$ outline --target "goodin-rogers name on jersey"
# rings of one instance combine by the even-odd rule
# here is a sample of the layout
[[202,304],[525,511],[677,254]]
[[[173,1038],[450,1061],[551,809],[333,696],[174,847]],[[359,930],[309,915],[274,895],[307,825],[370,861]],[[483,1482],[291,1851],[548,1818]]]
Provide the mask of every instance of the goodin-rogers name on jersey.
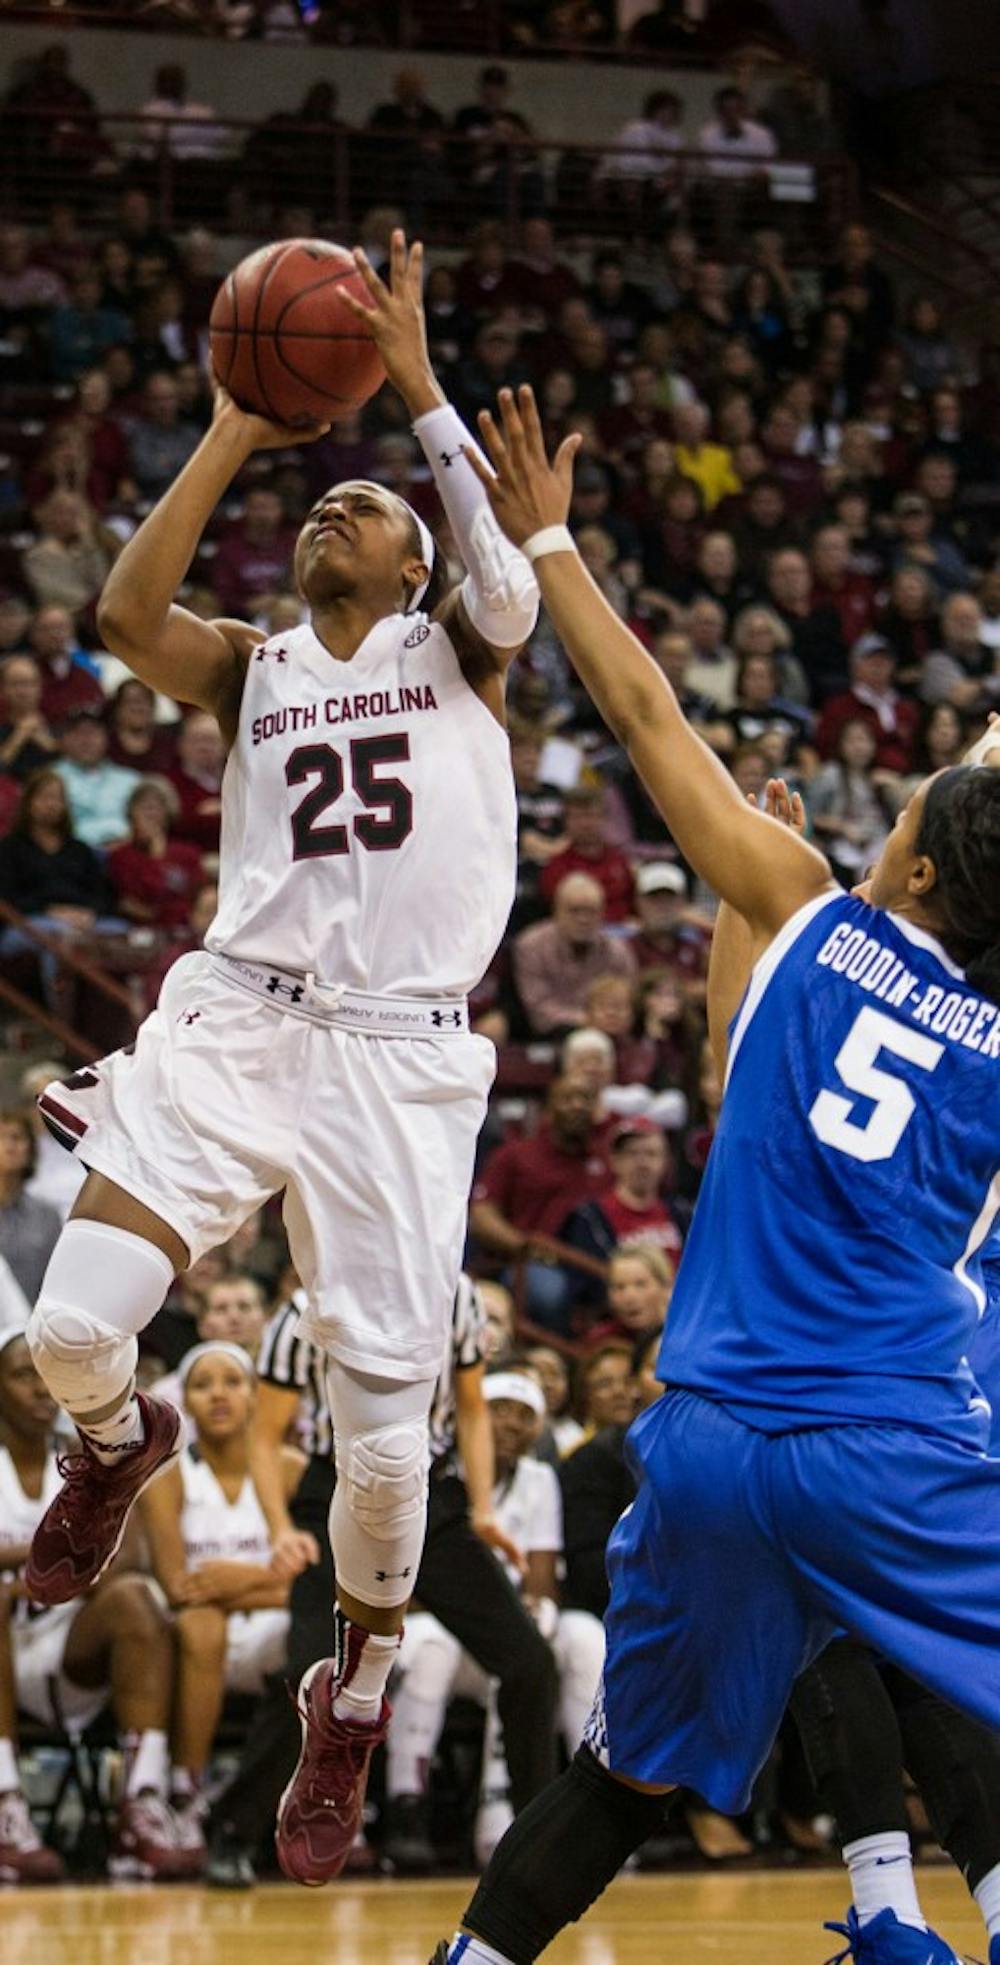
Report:
[[425,684],[324,699],[324,704],[294,705],[267,712],[253,719],[251,727],[251,742],[254,747],[272,738],[317,727],[322,724],[334,726],[417,711],[438,710],[438,705],[431,686]]

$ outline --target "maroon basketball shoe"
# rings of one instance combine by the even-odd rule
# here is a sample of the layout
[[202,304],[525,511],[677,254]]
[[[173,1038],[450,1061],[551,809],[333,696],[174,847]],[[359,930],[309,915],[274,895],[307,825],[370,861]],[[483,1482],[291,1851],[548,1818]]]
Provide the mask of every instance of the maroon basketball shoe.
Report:
[[174,1406],[139,1393],[137,1397],[146,1436],[141,1445],[124,1449],[112,1465],[99,1460],[84,1439],[80,1453],[58,1460],[64,1483],[36,1530],[24,1574],[26,1595],[37,1604],[51,1606],[77,1598],[101,1576],[119,1550],[132,1505],[157,1474],[179,1455],[181,1441],[181,1418]]
[[302,1751],[294,1774],[279,1803],[275,1843],[280,1866],[289,1879],[310,1886],[320,1886],[336,1878],[346,1868],[362,1824],[368,1772],[372,1753],[387,1733],[392,1708],[384,1697],[379,1718],[374,1724],[363,1725],[334,1716],[332,1704],[339,1682],[333,1660],[323,1660],[308,1669],[300,1682],[298,1702],[303,1736]]
[[64,1866],[58,1854],[41,1840],[34,1826],[23,1794],[18,1789],[0,1794],[0,1882],[18,1884],[36,1883],[43,1884],[60,1883],[65,1877]]
[[193,1872],[189,1854],[180,1846],[175,1816],[166,1801],[153,1791],[144,1791],[137,1795],[125,1798],[120,1805],[114,1842],[108,1865],[109,1873],[115,1880],[178,1881],[190,1878]]

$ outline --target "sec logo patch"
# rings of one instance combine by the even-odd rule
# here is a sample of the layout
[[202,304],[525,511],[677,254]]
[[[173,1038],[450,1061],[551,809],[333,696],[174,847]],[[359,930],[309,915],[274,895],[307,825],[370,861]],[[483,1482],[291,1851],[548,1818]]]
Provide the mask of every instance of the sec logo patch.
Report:
[[404,640],[404,648],[409,649],[417,647],[427,640],[430,634],[430,629],[428,625],[422,623],[414,627]]

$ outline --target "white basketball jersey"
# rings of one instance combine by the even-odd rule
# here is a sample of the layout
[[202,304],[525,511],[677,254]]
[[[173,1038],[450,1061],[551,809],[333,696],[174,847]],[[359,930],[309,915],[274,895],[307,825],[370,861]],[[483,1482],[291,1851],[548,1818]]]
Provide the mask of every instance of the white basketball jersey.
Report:
[[378,621],[349,663],[334,660],[308,624],[268,640],[249,659],[238,732],[223,779],[219,910],[205,943],[211,951],[316,976],[318,980],[381,995],[464,995],[479,982],[502,938],[515,892],[516,806],[506,733],[466,681],[450,638],[418,613]]
[[[37,1498],[28,1495],[21,1485],[12,1456],[6,1447],[0,1447],[0,1574],[4,1569],[4,1551],[31,1542],[36,1528],[62,1485],[55,1453],[50,1453],[46,1461],[41,1495]],[[14,1622],[20,1624],[31,1616],[40,1614],[36,1607],[30,1606],[22,1599],[17,1599],[13,1609]]]
[[235,1500],[230,1502],[216,1476],[204,1460],[195,1458],[190,1449],[185,1449],[179,1461],[183,1490],[183,1502],[180,1525],[188,1568],[212,1560],[228,1560],[267,1565],[271,1554],[271,1541],[266,1519],[252,1480],[247,1476]]

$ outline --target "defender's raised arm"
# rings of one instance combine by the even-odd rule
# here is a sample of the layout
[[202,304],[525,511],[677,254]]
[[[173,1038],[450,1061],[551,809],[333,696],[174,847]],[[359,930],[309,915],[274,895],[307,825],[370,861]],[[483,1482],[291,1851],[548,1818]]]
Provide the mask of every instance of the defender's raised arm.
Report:
[[565,524],[571,496],[575,438],[566,439],[551,464],[547,458],[533,391],[500,392],[502,427],[485,411],[479,425],[493,467],[492,474],[474,451],[467,454],[504,532],[532,560],[547,611],[570,659],[606,721],[626,749],[686,859],[712,887],[750,921],[758,951],[799,907],[831,886],[830,870],[821,856],[801,838],[747,805],[723,766],[685,720],[673,690],[644,648],[614,613],[586,571]]

